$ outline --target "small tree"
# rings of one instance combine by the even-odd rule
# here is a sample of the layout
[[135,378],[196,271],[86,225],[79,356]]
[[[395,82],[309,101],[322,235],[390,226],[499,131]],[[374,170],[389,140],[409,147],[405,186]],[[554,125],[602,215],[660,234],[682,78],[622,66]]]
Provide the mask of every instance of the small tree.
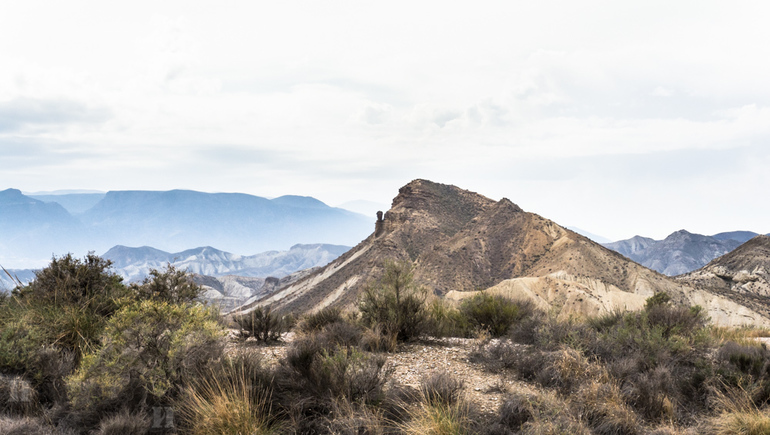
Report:
[[122,278],[109,270],[111,262],[90,253],[82,260],[78,259],[69,254],[60,258],[54,257],[49,266],[37,272],[34,280],[26,286],[16,288],[13,293],[17,313],[22,313],[26,328],[38,330],[44,342],[40,345],[48,345],[73,352],[77,360],[86,352],[99,344],[100,335],[108,318],[114,314],[122,305],[128,302],[126,288],[122,283]]
[[191,302],[197,299],[203,291],[201,286],[193,282],[190,276],[186,271],[178,269],[169,263],[164,270],[160,270],[152,269],[144,280],[141,285],[133,284],[131,287],[137,294],[140,299],[159,300],[174,304]]
[[404,262],[386,261],[384,267],[384,273],[379,282],[371,283],[364,288],[359,304],[363,322],[369,327],[380,326],[388,335],[395,335],[400,342],[419,336],[426,321],[425,303],[426,295],[425,289],[416,285],[413,281],[413,267],[408,263]]

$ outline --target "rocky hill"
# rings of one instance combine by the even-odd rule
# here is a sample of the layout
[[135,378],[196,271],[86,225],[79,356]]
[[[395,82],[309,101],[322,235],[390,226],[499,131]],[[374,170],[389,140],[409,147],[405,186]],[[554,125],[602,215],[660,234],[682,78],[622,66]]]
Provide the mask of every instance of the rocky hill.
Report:
[[731,252],[712,261],[702,268],[684,275],[677,277],[678,281],[697,288],[704,288],[716,293],[739,301],[743,304],[751,307],[760,312],[770,315],[768,307],[768,299],[770,295],[770,236],[758,235]]
[[691,233],[685,230],[680,230],[671,234],[663,240],[659,240],[638,236],[625,240],[602,244],[608,248],[614,250],[644,266],[669,276],[680,275],[697,269],[704,266],[710,261],[731,251],[758,234],[750,231],[740,231],[726,232],[708,236]]
[[168,264],[195,274],[216,277],[231,275],[246,277],[272,277],[281,278],[298,271],[325,265],[351,248],[347,246],[320,244],[303,245],[298,244],[285,251],[270,251],[248,256],[229,253],[210,247],[201,247],[171,254],[151,247],[132,248],[118,245],[109,250],[102,256],[112,261],[113,270],[127,281],[139,281],[146,277],[151,269],[162,269]]
[[[293,311],[315,310],[328,305],[349,305],[355,302],[363,286],[380,276],[384,259],[409,260],[415,265],[415,280],[436,295],[453,297],[498,285],[510,279],[527,279],[519,282],[517,296],[535,298],[540,303],[570,312],[594,314],[617,308],[635,308],[655,292],[667,291],[677,303],[703,305],[717,322],[727,324],[766,323],[767,319],[752,310],[709,292],[692,289],[629,260],[623,256],[535,214],[526,212],[506,198],[497,201],[457,187],[416,179],[400,189],[389,210],[376,222],[374,233],[361,243],[322,269],[268,296],[251,300],[241,309],[248,310],[259,304],[275,304],[278,308]],[[560,292],[575,296],[548,298]]]
[[320,267],[313,267],[294,272],[290,274],[279,277],[270,276],[266,277],[249,277],[233,275],[211,276],[193,274],[193,281],[202,286],[204,290],[203,299],[218,306],[222,312],[227,312],[242,304],[250,298],[263,296],[274,292],[279,288],[290,284],[316,271]]

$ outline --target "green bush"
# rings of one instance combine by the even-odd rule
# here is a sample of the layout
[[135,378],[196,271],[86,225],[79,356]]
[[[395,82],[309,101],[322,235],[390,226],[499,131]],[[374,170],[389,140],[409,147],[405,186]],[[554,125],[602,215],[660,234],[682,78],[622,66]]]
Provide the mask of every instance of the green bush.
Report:
[[83,354],[91,351],[100,345],[102,333],[109,317],[130,300],[129,292],[121,282],[121,278],[109,271],[110,262],[89,253],[82,261],[69,255],[59,258],[54,257],[49,266],[37,272],[34,280],[26,286],[17,286],[10,297],[4,298],[0,307],[0,372],[21,375],[33,385],[41,404],[49,405],[66,400],[64,377],[70,374],[78,364]]
[[174,304],[188,303],[197,300],[203,291],[202,287],[193,282],[187,271],[177,269],[174,265],[168,264],[164,270],[158,270],[154,269],[150,270],[149,275],[141,284],[132,284],[131,288],[136,294],[139,299],[159,300]]
[[434,337],[469,337],[472,331],[467,318],[456,308],[451,305],[445,300],[437,298],[430,302],[427,307],[428,319],[426,330],[427,334]]
[[464,300],[460,307],[460,312],[467,318],[470,325],[478,329],[487,330],[494,337],[499,337],[505,335],[512,326],[523,319],[530,316],[535,310],[534,304],[527,300],[515,301],[500,295],[491,295],[485,292],[481,292],[468,299]]
[[92,254],[87,255],[82,261],[69,254],[60,258],[54,257],[49,266],[37,272],[35,278],[29,285],[15,289],[13,293],[14,309],[25,326],[38,332],[41,345],[52,345],[74,352],[76,359],[99,345],[99,340],[107,319],[125,303],[129,294],[120,277],[109,271],[110,262]]
[[328,402],[332,398],[343,398],[351,400],[363,400],[369,402],[379,398],[385,379],[383,369],[385,358],[364,352],[354,347],[344,347],[340,346],[330,347],[331,343],[327,342],[318,334],[294,341],[281,365],[283,375],[279,376],[284,388],[299,392],[304,395],[310,394],[313,398]]
[[81,410],[93,410],[98,414],[101,407],[117,399],[125,402],[132,398],[138,398],[138,403],[131,404],[139,408],[148,404],[164,403],[175,396],[184,379],[195,376],[211,360],[221,354],[224,331],[207,308],[199,305],[175,304],[154,300],[146,300],[124,307],[110,319],[104,332],[103,345],[96,351],[85,356],[79,369],[67,379],[72,407]]
[[343,321],[342,313],[340,309],[336,307],[326,307],[316,312],[308,314],[303,317],[299,323],[298,328],[301,332],[308,333],[314,331],[319,331],[330,324]]
[[239,334],[241,338],[246,339],[253,337],[259,341],[263,342],[276,341],[280,338],[285,329],[283,320],[276,314],[272,310],[269,306],[262,307],[260,306],[247,313],[233,317],[233,319],[240,329]]
[[422,288],[415,285],[413,281],[413,270],[410,264],[403,262],[397,262],[387,261],[385,265],[383,275],[379,282],[367,285],[364,289],[358,306],[361,313],[361,320],[367,327],[374,327],[379,325],[384,333],[395,336],[399,342],[417,337],[422,333],[426,323],[425,307],[426,291]]

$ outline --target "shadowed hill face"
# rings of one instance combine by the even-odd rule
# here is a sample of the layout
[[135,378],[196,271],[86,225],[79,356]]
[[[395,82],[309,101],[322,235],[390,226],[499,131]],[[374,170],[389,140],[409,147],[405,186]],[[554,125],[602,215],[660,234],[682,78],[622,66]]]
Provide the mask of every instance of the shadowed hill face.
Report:
[[762,235],[758,235],[745,243],[730,253],[711,262],[707,267],[722,266],[730,270],[750,270],[761,269],[770,271],[770,236]]
[[767,304],[770,296],[770,236],[759,235],[740,246],[733,251],[721,257],[714,260],[702,268],[684,275],[677,277],[678,281],[694,287],[703,288],[718,294],[723,295],[766,315],[770,316],[770,309]]
[[[717,300],[713,295],[692,290],[662,275],[634,263],[623,256],[535,214],[525,212],[509,200],[494,201],[481,195],[452,186],[443,185],[424,180],[416,180],[400,189],[391,209],[384,216],[383,229],[317,272],[258,300],[251,301],[244,309],[260,304],[273,304],[275,308],[298,312],[313,310],[332,305],[343,306],[354,304],[364,286],[380,277],[384,260],[410,260],[415,266],[415,281],[437,295],[485,289],[507,280],[527,277],[536,280],[524,285],[531,285],[545,295],[558,288],[550,289],[551,283],[578,287],[590,297],[598,300],[606,296],[622,302],[619,293],[632,293],[639,301],[659,291],[667,291],[675,302],[686,304],[701,304],[713,310],[732,313],[742,309],[727,301]],[[612,301],[591,304],[592,309],[613,309]],[[731,314],[721,317],[727,322],[732,321]],[[593,295],[594,288],[601,290],[601,294]],[[749,313],[748,318],[757,318],[756,313]]]

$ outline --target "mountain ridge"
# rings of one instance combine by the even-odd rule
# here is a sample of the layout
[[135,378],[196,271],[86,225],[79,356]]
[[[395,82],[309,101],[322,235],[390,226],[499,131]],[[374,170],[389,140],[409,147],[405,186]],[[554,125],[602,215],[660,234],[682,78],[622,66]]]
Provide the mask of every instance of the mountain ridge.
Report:
[[212,194],[187,190],[157,191],[108,191],[93,207],[75,216],[57,202],[45,202],[23,195],[17,188],[0,192],[0,264],[15,268],[43,267],[53,255],[63,255],[69,252],[79,256],[91,251],[104,252],[116,245],[133,246],[151,245],[166,252],[179,252],[192,246],[216,246],[228,252],[262,252],[272,250],[286,250],[295,245],[316,243],[352,246],[368,235],[372,218],[329,206],[314,198],[291,195],[270,199],[239,193]]
[[261,298],[253,298],[236,311],[247,311],[261,305],[272,305],[277,309],[295,312],[314,311],[327,306],[349,306],[355,303],[362,288],[380,277],[384,260],[404,260],[413,263],[415,282],[438,296],[462,296],[512,280],[531,280],[520,290],[544,303],[550,303],[531,289],[541,285],[545,295],[561,292],[573,295],[559,300],[561,313],[599,314],[610,308],[600,300],[606,295],[628,305],[643,304],[644,299],[660,291],[668,292],[676,303],[704,306],[719,324],[768,323],[768,319],[752,310],[717,295],[691,288],[631,261],[625,257],[534,213],[528,213],[506,198],[496,201],[479,194],[451,186],[417,179],[402,187],[381,221],[377,222],[371,235],[342,256],[310,275]]
[[757,234],[750,231],[735,231],[719,233],[712,236],[708,236],[692,233],[683,229],[672,233],[662,240],[655,240],[650,238],[639,236],[624,240],[602,244],[603,246],[616,251],[636,262],[666,275],[673,276],[684,274],[702,267],[716,258],[730,252]]

